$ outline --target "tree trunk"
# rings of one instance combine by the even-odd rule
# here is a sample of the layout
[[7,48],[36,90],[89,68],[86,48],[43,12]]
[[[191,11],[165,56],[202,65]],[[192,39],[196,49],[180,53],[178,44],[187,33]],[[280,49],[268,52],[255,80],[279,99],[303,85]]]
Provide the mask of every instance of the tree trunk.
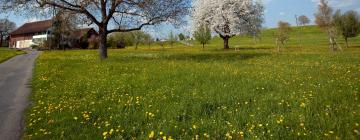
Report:
[[350,47],[348,45],[348,39],[349,38],[345,37],[346,48]]
[[335,52],[336,51],[335,44],[333,37],[330,37],[330,43],[331,51]]
[[205,46],[204,42],[202,45],[202,49],[204,50]]
[[230,49],[229,45],[229,41],[230,37],[229,37],[225,36],[227,37],[222,37],[224,42],[224,48],[225,50]]
[[107,35],[106,31],[103,30],[105,29],[100,29],[100,39],[99,52],[100,60],[103,60],[107,58],[108,57],[107,50],[106,41],[107,43]]
[[277,51],[280,52],[280,46],[277,38],[276,41]]

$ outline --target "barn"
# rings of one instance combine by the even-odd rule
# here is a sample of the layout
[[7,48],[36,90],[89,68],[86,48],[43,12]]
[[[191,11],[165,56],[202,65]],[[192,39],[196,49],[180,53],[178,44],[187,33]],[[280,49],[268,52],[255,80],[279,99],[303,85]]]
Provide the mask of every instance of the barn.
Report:
[[[52,20],[46,20],[42,21],[32,22],[26,23],[15,30],[9,34],[9,47],[12,48],[22,49],[25,48],[29,48],[33,45],[38,45],[49,39],[51,37],[52,25]],[[70,47],[71,48],[88,48],[89,44],[93,44],[97,39],[98,33],[92,28],[86,28],[82,29],[77,29],[73,31],[69,35],[65,36],[65,34],[62,38],[62,43],[64,43],[59,45],[66,45]]]
[[51,31],[52,24],[52,20],[43,20],[45,21],[41,21],[26,23],[9,34],[9,47],[12,48],[17,48],[19,49],[24,48],[28,48],[32,45],[34,45],[42,42],[43,41],[48,39],[50,35]]

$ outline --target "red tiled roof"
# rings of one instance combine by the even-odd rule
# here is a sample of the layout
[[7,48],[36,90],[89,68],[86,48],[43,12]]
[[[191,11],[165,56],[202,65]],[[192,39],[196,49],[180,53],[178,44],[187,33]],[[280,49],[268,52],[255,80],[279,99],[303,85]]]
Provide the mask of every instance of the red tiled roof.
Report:
[[49,29],[52,25],[52,20],[43,20],[45,21],[41,21],[26,23],[14,31],[9,34],[13,35],[25,34],[34,33],[43,32]]

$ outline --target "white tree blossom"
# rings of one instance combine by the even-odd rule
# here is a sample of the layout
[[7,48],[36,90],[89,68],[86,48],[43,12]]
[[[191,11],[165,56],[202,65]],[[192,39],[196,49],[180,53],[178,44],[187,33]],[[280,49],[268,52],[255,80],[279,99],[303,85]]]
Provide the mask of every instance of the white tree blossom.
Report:
[[224,41],[224,48],[227,49],[229,48],[228,44],[228,40],[232,37],[236,35],[243,34],[252,33],[260,28],[263,21],[263,14],[264,8],[260,1],[248,0],[194,0],[194,7],[193,16],[194,24],[196,27],[203,24],[208,24],[214,32],[220,35],[220,36]]

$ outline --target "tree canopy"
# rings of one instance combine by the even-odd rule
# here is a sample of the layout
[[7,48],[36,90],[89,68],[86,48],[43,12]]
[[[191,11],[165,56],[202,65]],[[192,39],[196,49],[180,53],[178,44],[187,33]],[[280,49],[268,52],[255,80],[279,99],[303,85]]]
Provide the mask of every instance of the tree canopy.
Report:
[[338,10],[334,15],[333,20],[334,18],[334,23],[338,31],[343,37],[345,40],[347,48],[348,46],[348,38],[350,38],[358,36],[360,32],[360,19],[359,14],[355,11],[349,11],[343,14],[342,14],[340,10]]
[[208,24],[212,30],[219,34],[224,41],[224,49],[229,49],[229,45],[228,42],[230,38],[236,35],[243,34],[253,33],[258,27],[262,22],[263,11],[264,9],[262,3],[252,0],[221,0],[223,1],[217,0],[194,0],[194,10],[193,17],[195,26],[200,26],[203,24]]
[[0,47],[2,47],[3,43],[4,37],[7,37],[10,32],[11,31],[15,29],[16,28],[16,24],[14,22],[10,21],[7,19],[0,19]]
[[338,46],[341,49],[337,44],[336,39],[335,41],[336,35],[336,30],[334,22],[333,13],[333,9],[331,8],[326,0],[320,0],[320,4],[318,6],[318,10],[315,14],[316,19],[315,20],[315,21],[318,26],[326,31],[329,37],[330,47],[332,51],[335,51]]
[[291,28],[289,23],[287,22],[279,21],[278,24],[278,30],[276,35],[277,39],[278,51],[280,51],[280,46],[278,43],[282,44],[280,45],[282,46],[284,46],[289,39],[290,37],[290,33],[292,29]]
[[107,58],[107,48],[106,43],[108,34],[116,32],[128,32],[137,30],[141,30],[144,26],[153,25],[157,25],[165,22],[178,25],[184,22],[183,17],[188,14],[190,0],[115,0],[46,0],[13,0],[11,1],[7,0],[2,7],[9,8],[21,5],[33,5],[33,7],[45,9],[50,9],[54,7],[73,12],[81,16],[86,18],[89,23],[97,26],[99,30],[100,40],[100,50],[99,48],[100,59],[104,59]]
[[310,23],[310,19],[306,16],[304,15],[302,15],[298,17],[299,24],[302,26],[306,25]]
[[203,48],[205,47],[205,44],[209,43],[209,42],[211,39],[211,31],[208,25],[204,24],[200,25],[202,26],[197,27],[197,29],[194,33],[194,37],[198,42],[202,44]]

